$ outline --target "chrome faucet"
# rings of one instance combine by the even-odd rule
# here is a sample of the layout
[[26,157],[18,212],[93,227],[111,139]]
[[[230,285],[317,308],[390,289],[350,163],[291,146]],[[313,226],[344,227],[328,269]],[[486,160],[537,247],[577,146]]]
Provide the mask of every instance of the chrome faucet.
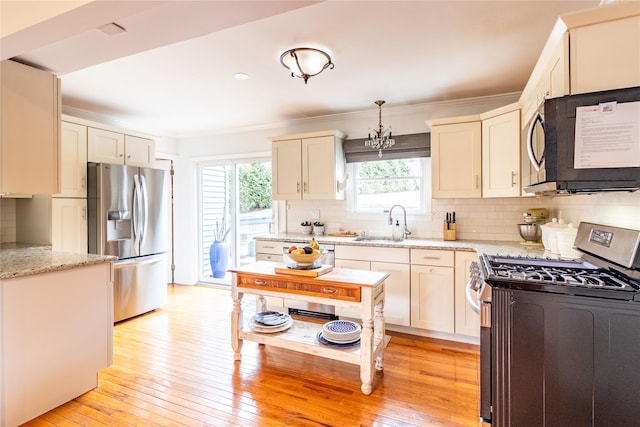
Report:
[[389,210],[388,224],[393,226],[393,222],[392,213],[394,208],[398,207],[402,209],[403,213],[404,222],[403,233],[403,238],[406,239],[411,233],[408,228],[407,225],[406,211],[404,207],[401,205],[396,204],[392,206]]

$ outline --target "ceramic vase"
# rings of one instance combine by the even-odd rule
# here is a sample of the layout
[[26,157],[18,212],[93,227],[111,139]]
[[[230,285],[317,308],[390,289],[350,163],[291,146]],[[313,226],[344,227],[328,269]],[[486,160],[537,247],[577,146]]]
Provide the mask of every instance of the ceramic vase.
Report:
[[224,242],[214,241],[210,247],[209,253],[211,270],[214,278],[223,278],[225,277],[228,264],[229,253],[228,252],[228,245]]

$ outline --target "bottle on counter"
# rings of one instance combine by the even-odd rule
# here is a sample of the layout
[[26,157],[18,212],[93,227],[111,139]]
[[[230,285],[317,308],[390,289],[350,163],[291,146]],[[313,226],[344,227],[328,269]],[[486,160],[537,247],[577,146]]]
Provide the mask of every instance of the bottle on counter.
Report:
[[397,221],[393,227],[392,236],[393,240],[395,240],[399,241],[403,240],[404,234],[403,236],[403,231],[399,223],[399,220],[395,220]]

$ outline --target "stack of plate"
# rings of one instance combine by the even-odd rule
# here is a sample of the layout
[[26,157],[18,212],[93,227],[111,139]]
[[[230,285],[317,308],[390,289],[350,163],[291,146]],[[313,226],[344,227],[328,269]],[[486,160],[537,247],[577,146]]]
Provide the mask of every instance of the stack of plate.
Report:
[[324,324],[322,330],[319,332],[317,337],[319,342],[326,345],[347,346],[358,344],[360,340],[361,326],[355,322],[343,320],[336,320]]
[[255,332],[266,333],[271,333],[280,332],[288,329],[293,325],[293,321],[289,315],[287,314],[274,311],[267,311],[258,313],[252,317],[250,324],[251,329]]

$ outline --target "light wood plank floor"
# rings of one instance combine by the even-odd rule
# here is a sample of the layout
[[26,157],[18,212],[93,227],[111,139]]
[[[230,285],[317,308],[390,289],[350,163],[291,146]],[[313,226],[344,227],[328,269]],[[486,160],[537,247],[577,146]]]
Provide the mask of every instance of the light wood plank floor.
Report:
[[244,341],[242,362],[234,362],[230,342],[230,322],[231,300],[228,291],[209,287],[176,286],[169,288],[169,302],[163,309],[117,324],[114,339],[114,364],[99,374],[99,387],[27,423],[31,426],[300,426],[478,426],[478,350],[476,346],[394,334],[385,354],[384,372],[376,374],[373,393],[367,397],[360,392],[359,370],[357,366]]

